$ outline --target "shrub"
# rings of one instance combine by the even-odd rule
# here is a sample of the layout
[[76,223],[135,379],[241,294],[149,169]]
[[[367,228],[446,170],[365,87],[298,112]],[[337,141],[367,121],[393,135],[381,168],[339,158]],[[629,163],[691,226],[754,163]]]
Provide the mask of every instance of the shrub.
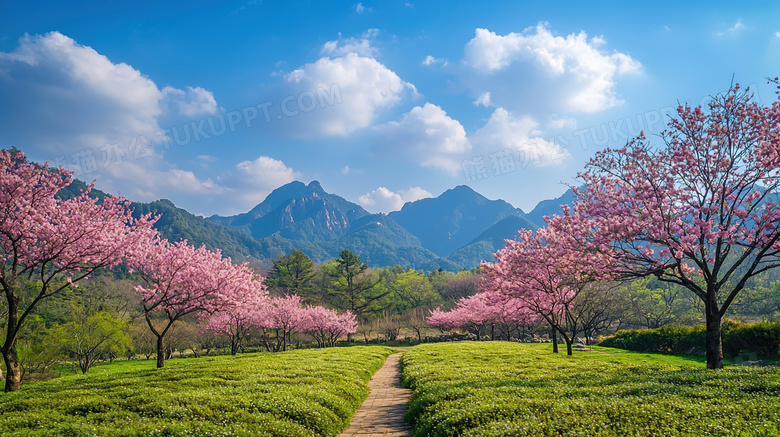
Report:
[[[656,329],[619,331],[612,336],[601,342],[602,346],[618,348],[641,352],[650,352],[671,354],[694,353],[703,350],[705,343],[705,327],[701,325],[691,327],[675,326],[666,326]],[[724,356],[735,357],[744,354],[754,354],[759,357],[772,357],[780,354],[780,323],[763,322],[754,324],[746,324],[729,321],[723,323],[722,332]]]

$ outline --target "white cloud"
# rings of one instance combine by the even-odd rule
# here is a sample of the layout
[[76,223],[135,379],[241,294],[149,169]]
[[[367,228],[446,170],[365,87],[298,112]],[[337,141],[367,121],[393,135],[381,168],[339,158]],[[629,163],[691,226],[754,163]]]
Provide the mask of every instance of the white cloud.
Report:
[[425,190],[418,186],[414,187],[410,187],[407,191],[401,191],[402,197],[405,203],[408,202],[413,202],[422,199],[427,198],[431,198],[434,196],[429,191]]
[[149,78],[126,63],[116,63],[88,46],[81,45],[57,31],[42,35],[26,35],[19,40],[18,46],[13,52],[0,54],[0,101],[0,128],[8,141],[16,142],[49,157],[53,153],[67,154],[91,148],[99,156],[99,148],[107,144],[117,143],[127,146],[133,138],[143,136],[154,142],[160,129],[158,119],[166,113],[172,99],[179,111],[186,116],[216,112],[216,103],[212,94],[202,88],[188,87],[186,91],[166,87],[163,91]]
[[470,138],[473,145],[481,152],[486,154],[509,150],[513,153],[519,153],[519,159],[521,163],[530,164],[539,166],[543,165],[558,164],[564,159],[572,157],[569,153],[555,144],[540,137],[542,132],[538,130],[539,123],[530,116],[517,117],[503,108],[497,108],[491,116],[486,125],[476,131]]
[[416,93],[414,86],[402,80],[399,76],[376,60],[353,53],[332,59],[326,57],[293,71],[285,76],[288,92],[293,96],[317,90],[329,90],[330,95],[339,94],[333,99],[335,103],[328,105],[319,105],[313,110],[285,120],[293,124],[291,131],[300,136],[339,135],[347,135],[359,129],[370,126],[377,116],[377,112],[391,107],[400,102],[405,91]]
[[353,53],[367,57],[375,57],[378,53],[378,49],[371,44],[378,34],[378,29],[369,29],[362,34],[360,38],[341,38],[331,41],[326,42],[321,50],[322,55],[334,57],[344,56],[348,54]]
[[[259,203],[275,188],[300,178],[300,173],[288,167],[281,161],[265,156],[261,156],[254,160],[242,161],[215,179],[199,177],[195,172],[174,168],[167,168],[167,163],[130,161],[108,168],[106,174],[97,181],[98,187],[114,194],[121,194],[135,201],[151,201],[162,198],[176,199],[176,205],[196,214],[210,215],[215,213],[224,214],[234,214],[248,211]],[[209,162],[213,160],[209,155],[198,156],[200,161]]]
[[200,87],[187,87],[187,91],[182,90],[167,86],[162,89],[163,97],[169,99],[172,105],[176,106],[178,113],[188,117],[195,117],[201,115],[211,115],[216,114],[218,109],[216,101],[212,93]]
[[[603,37],[589,38],[585,31],[563,37],[553,35],[545,23],[518,33],[512,33],[502,36],[483,28],[476,29],[475,37],[466,44],[463,64],[484,78],[480,82],[486,87],[496,80],[490,77],[500,72],[519,69],[536,80],[553,81],[542,85],[553,91],[560,86],[567,111],[596,112],[621,104],[615,92],[616,80],[619,76],[639,73],[642,65],[630,56],[616,51],[609,54],[600,48],[606,44]],[[517,82],[518,74],[511,74]],[[540,83],[532,83],[538,88]]]
[[774,34],[774,35],[776,38],[780,38],[780,31],[776,31]]
[[281,161],[266,156],[262,156],[252,161],[243,161],[236,165],[235,171],[231,174],[221,177],[220,180],[224,180],[236,202],[235,206],[240,210],[245,211],[250,209],[260,202],[274,189],[298,178],[302,175],[288,167]]
[[348,175],[349,174],[351,170],[349,166],[347,165],[341,169],[341,173],[344,175]]
[[729,34],[734,35],[738,33],[747,28],[744,24],[741,18],[735,22],[735,24],[725,30],[720,31],[715,34],[716,36],[721,37]]
[[[358,14],[362,14],[366,9],[363,5],[362,2],[359,2],[356,6],[356,11]],[[370,10],[369,8],[368,10]]]
[[358,202],[367,209],[373,212],[388,212],[400,210],[405,203],[415,201],[424,198],[433,197],[431,193],[419,187],[412,187],[407,190],[396,193],[384,187],[380,187],[359,197]]
[[570,117],[560,117],[555,115],[550,117],[548,123],[548,127],[555,129],[569,129],[574,130],[577,126],[577,122],[576,118]]
[[472,103],[477,106],[489,107],[491,104],[491,93],[489,92],[484,92]]
[[416,161],[423,167],[432,167],[442,169],[453,175],[461,169],[461,156],[471,150],[471,145],[464,129],[460,122],[449,117],[444,110],[438,106],[427,102],[423,107],[417,106],[403,116],[400,121],[393,121],[376,128],[382,140],[380,152],[387,154],[391,153],[403,158]]
[[422,60],[422,65],[429,66],[438,64],[447,67],[448,63],[445,59],[441,58],[436,58],[430,55],[428,55]]

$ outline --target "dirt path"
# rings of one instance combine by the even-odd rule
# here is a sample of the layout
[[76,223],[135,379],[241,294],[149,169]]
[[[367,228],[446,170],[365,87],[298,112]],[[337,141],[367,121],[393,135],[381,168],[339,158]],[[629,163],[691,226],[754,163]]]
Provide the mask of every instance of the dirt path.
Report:
[[411,391],[401,386],[399,364],[401,353],[396,353],[387,358],[382,368],[377,371],[369,383],[370,393],[353,418],[348,428],[339,435],[343,437],[360,436],[364,437],[377,436],[385,436],[406,437],[410,436],[410,430],[403,418]]

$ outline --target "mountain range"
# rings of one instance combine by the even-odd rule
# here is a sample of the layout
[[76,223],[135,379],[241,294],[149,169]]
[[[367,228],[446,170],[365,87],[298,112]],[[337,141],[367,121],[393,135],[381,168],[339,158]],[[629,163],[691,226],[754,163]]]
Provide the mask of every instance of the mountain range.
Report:
[[[184,239],[197,246],[203,244],[237,260],[258,260],[267,265],[277,258],[297,248],[319,263],[338,257],[340,251],[347,248],[358,254],[371,266],[401,266],[428,271],[439,269],[452,271],[477,267],[482,260],[491,261],[495,252],[504,246],[504,239],[514,238],[520,228],[534,230],[545,225],[543,216],[561,212],[560,205],[571,203],[575,197],[570,189],[560,198],[543,201],[528,214],[502,200],[490,200],[466,186],[457,186],[434,198],[427,198],[405,204],[401,210],[385,214],[372,214],[360,206],[332,193],[327,193],[316,180],[306,184],[296,181],[278,188],[268,195],[266,199],[248,212],[232,216],[200,217],[175,206],[171,201],[164,199],[148,203],[133,202],[134,216],[151,212],[160,216],[155,226],[165,238],[173,241]],[[86,185],[75,180],[60,196],[72,196]],[[95,196],[106,195],[96,189],[92,191]]]

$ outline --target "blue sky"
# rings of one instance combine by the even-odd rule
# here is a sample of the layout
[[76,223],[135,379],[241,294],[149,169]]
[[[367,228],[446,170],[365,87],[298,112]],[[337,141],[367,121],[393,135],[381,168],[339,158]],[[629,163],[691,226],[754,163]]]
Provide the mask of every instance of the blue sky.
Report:
[[31,2],[0,3],[0,148],[20,147],[31,159],[69,167],[97,187],[141,202],[165,197],[196,214],[233,214],[249,210],[275,188],[293,180],[319,180],[327,191],[337,193],[373,212],[398,210],[404,202],[435,195],[463,183],[490,198],[501,198],[529,212],[538,201],[561,195],[594,153],[607,146],[619,146],[638,132],[659,133],[678,102],[697,104],[735,82],[751,86],[760,101],[769,105],[776,97],[764,78],[780,75],[780,4],[773,2],[639,2],[487,2],[471,3],[394,1],[334,2],[255,1],[245,2]]

